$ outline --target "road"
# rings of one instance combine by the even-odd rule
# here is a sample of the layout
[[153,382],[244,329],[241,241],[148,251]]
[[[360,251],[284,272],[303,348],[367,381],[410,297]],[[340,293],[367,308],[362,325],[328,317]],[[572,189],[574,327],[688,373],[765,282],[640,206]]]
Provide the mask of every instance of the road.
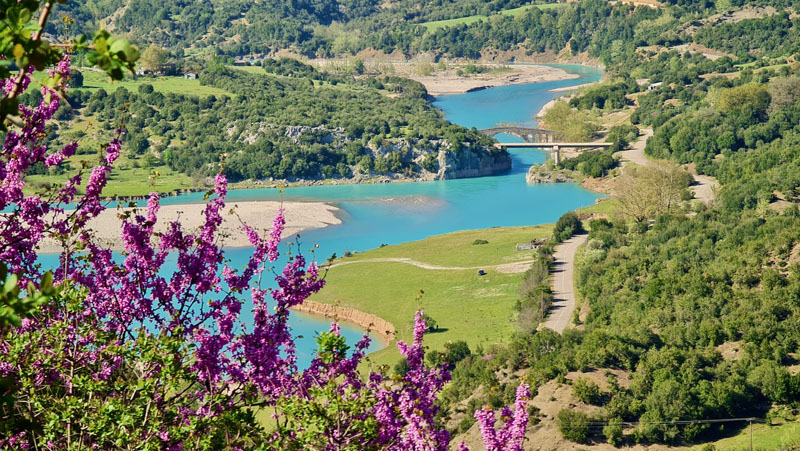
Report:
[[579,246],[587,241],[588,234],[575,235],[568,240],[556,246],[554,255],[555,261],[553,271],[553,288],[554,302],[543,326],[551,329],[561,334],[569,324],[576,306],[574,286],[574,268],[575,254]]
[[714,178],[707,176],[694,174],[694,183],[689,187],[694,193],[695,197],[707,204],[711,202],[714,199],[716,190],[719,186],[718,182]]
[[[652,161],[645,156],[644,151],[647,141],[653,134],[653,130],[649,128],[641,129],[642,133],[637,141],[631,144],[631,149],[617,152],[622,160],[631,162],[640,166],[648,166]],[[719,185],[717,181],[712,177],[701,175],[693,174],[694,181],[690,188],[694,193],[694,197],[707,204],[713,201],[715,192]]]
[[647,141],[653,134],[653,130],[649,128],[641,129],[641,134],[637,140],[631,144],[631,148],[628,150],[620,151],[618,153],[622,160],[629,161],[640,166],[646,166],[650,164],[650,160],[644,155],[644,150]]

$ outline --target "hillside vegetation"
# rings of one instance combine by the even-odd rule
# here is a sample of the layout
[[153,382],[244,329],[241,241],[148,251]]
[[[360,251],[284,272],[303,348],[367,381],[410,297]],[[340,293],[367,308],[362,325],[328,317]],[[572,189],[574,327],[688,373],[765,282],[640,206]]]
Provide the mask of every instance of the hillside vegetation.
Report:
[[149,0],[95,0],[91,2],[69,2],[57,11],[59,18],[72,17],[76,22],[53,22],[49,32],[64,37],[91,30],[100,23],[142,45],[153,43],[167,48],[176,59],[196,55],[221,54],[235,58],[247,55],[262,56],[285,48],[312,57],[353,54],[368,49],[413,56],[423,51],[439,56],[477,58],[489,50],[508,50],[518,57],[544,52],[565,52],[569,55],[585,54],[600,59],[608,66],[627,60],[640,48],[666,49],[698,44],[719,54],[736,56],[747,62],[766,56],[784,58],[797,50],[798,18],[792,15],[797,5],[792,0],[770,1],[697,2],[667,1],[662,8],[636,7],[629,4],[613,5],[605,0],[583,0],[579,2],[532,2],[525,0],[500,0],[489,2],[474,0],[400,0],[386,3],[375,0],[298,1],[294,2],[267,1],[253,2],[243,0],[198,2],[179,0],[160,2]]
[[[600,132],[590,120],[623,112],[622,126],[608,131],[619,148],[636,136],[638,126],[654,129],[645,151],[649,157],[670,160],[682,191],[688,179],[683,168],[716,177],[722,187],[713,202],[690,206],[677,190],[669,193],[670,208],[627,211],[625,202],[605,202],[593,210],[607,215],[587,222],[590,237],[577,266],[577,285],[584,307],[564,335],[519,324],[524,311],[541,321],[547,306],[547,255],[537,255],[528,273],[478,275],[475,267],[525,259],[500,248],[488,232],[471,232],[380,249],[340,259],[328,275],[329,286],[315,299],[370,311],[396,324],[401,338],[409,338],[411,313],[422,305],[442,329],[427,336],[433,351],[429,367],[444,363],[453,370],[452,381],[441,395],[439,421],[456,434],[477,434],[470,412],[486,404],[496,408],[514,402],[517,387],[524,382],[547,397],[567,399],[555,412],[528,411],[539,425],[529,428],[530,445],[559,429],[562,446],[649,445],[691,446],[717,442],[720,447],[741,446],[740,424],[725,425],[707,420],[749,418],[790,423],[758,438],[765,447],[790,447],[779,434],[794,430],[800,402],[800,48],[800,5],[793,1],[668,1],[656,8],[587,0],[544,8],[518,1],[380,2],[161,2],[93,2],[92,17],[116,11],[109,24],[141,43],[160,42],[179,60],[218,47],[223,59],[211,59],[199,83],[229,95],[164,94],[140,84],[136,91],[87,89],[71,99],[76,109],[110,130],[120,121],[133,125],[125,146],[129,159],[203,179],[221,168],[233,179],[350,177],[357,174],[436,173],[440,157],[475,150],[492,161],[508,157],[487,147],[492,141],[471,130],[449,124],[428,103],[422,85],[392,76],[332,75],[290,60],[265,60],[265,74],[226,68],[229,59],[287,49],[310,56],[355,54],[366,49],[411,56],[424,51],[436,58],[486,58],[489,50],[503,52],[501,58],[527,58],[538,54],[599,60],[607,67],[607,82],[584,90],[552,112],[561,122],[580,119],[584,138]],[[561,164],[592,176],[607,176],[617,162],[610,153],[594,153]],[[395,363],[397,355],[387,349],[374,357],[380,363]],[[397,258],[460,269],[434,270]],[[75,160],[50,171],[75,169]],[[521,234],[500,239],[526,241]]]
[[[426,91],[419,83],[396,77],[371,78],[355,80],[351,77],[326,74],[292,60],[282,60],[254,73],[213,65],[200,74],[200,80],[186,80],[178,77],[146,78],[112,84],[99,82],[93,72],[86,72],[83,87],[70,95],[70,106],[63,106],[57,117],[65,127],[68,123],[83,124],[62,133],[55,129],[52,136],[61,141],[77,138],[82,143],[78,155],[56,167],[35,171],[35,182],[46,182],[48,175],[57,176],[80,168],[81,155],[94,154],[97,143],[109,138],[116,126],[127,126],[124,153],[127,161],[118,179],[111,182],[111,194],[147,194],[149,188],[199,187],[221,167],[232,181],[273,179],[280,180],[315,180],[360,177],[362,181],[377,175],[408,177],[457,177],[457,171],[467,167],[486,174],[507,168],[508,152],[493,147],[491,138],[444,120],[441,113],[428,103]],[[184,184],[158,185],[158,178],[173,173],[195,181]],[[144,168],[144,177],[126,177],[127,171]],[[448,161],[448,167],[440,167],[440,153],[443,162]]]

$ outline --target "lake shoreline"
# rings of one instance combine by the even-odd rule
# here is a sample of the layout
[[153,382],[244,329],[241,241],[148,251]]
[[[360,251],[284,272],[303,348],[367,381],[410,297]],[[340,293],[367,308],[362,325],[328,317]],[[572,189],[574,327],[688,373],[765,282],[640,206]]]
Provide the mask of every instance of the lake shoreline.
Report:
[[[292,310],[317,318],[324,318],[343,322],[353,325],[362,330],[381,340],[383,345],[388,345],[396,339],[397,330],[393,324],[376,315],[355,309],[331,304],[324,304],[308,300]],[[426,181],[432,181],[432,178],[412,177],[406,177],[399,175],[395,177],[389,176],[365,176],[359,180],[349,179],[288,181],[282,180],[270,180],[254,181],[232,184],[231,189],[280,189],[288,187],[326,186],[335,185],[364,185],[388,183],[408,183]],[[341,223],[344,211],[332,206],[336,221],[322,226]],[[575,90],[586,83],[569,86],[570,90]],[[292,224],[291,215],[287,213],[287,223]],[[316,227],[308,227],[297,230],[308,231]],[[228,242],[225,247],[237,247]],[[311,204],[300,202],[301,206]],[[231,204],[241,204],[241,202],[231,202]],[[248,247],[247,243],[238,247]],[[193,205],[203,206],[202,202]],[[184,207],[191,204],[179,204]],[[298,232],[294,231],[283,236]]]
[[[241,224],[247,224],[263,236],[270,232],[273,220],[280,208],[284,209],[286,225],[281,238],[286,238],[310,230],[341,224],[342,209],[328,202],[229,201],[222,213],[223,223],[219,229],[225,237],[223,243],[225,248],[243,248],[252,246]],[[146,207],[108,208],[88,223],[88,228],[93,234],[98,244],[113,251],[122,251],[126,248],[121,240],[122,222],[118,215],[136,211],[140,214],[146,213]],[[158,215],[158,221],[155,227],[156,232],[164,232],[171,222],[180,221],[184,230],[190,233],[202,226],[204,219],[203,211],[207,203],[161,204]],[[41,242],[38,252],[44,254],[58,254],[63,250],[58,242],[47,237]]]
[[549,90],[549,92],[559,93],[563,93],[548,102],[540,108],[534,116],[537,120],[543,117],[546,112],[551,108],[560,100],[566,97],[570,99],[573,93],[581,88],[597,83],[598,82],[590,82],[581,84],[559,88]]
[[[248,180],[230,183],[230,189],[242,190],[255,189],[281,189],[295,187],[326,186],[337,185],[362,185],[392,183],[406,183],[429,182],[437,180],[436,173],[427,173],[410,176],[397,173],[392,175],[380,174],[358,175],[346,178],[326,179],[299,179],[295,180],[279,179]],[[542,83],[552,81],[569,80],[581,78],[581,75],[571,73],[562,68],[547,65],[551,63],[521,63],[505,65],[486,63],[484,64],[517,69],[534,68],[538,70],[543,69],[547,72],[533,75],[534,80],[511,80],[508,75],[495,77],[496,84],[488,85],[481,84],[471,87],[461,87],[459,92],[446,93],[455,94],[513,85]],[[589,82],[552,89],[548,92],[562,92],[566,93],[547,102],[533,117],[539,118],[560,99],[566,94],[597,82]],[[160,193],[164,197],[174,197],[183,194],[207,191],[210,187],[204,188],[187,188]],[[119,196],[108,196],[107,201],[117,201],[121,202],[146,200],[148,196],[143,195]],[[390,63],[396,65],[409,65],[413,63],[397,61]],[[429,93],[431,102],[436,100],[436,94]],[[499,173],[485,176],[503,174]]]
[[462,94],[496,87],[525,84],[549,82],[576,79],[581,77],[579,75],[570,73],[563,69],[545,65],[506,65],[491,63],[481,64],[491,69],[487,72],[464,76],[458,74],[458,70],[449,69],[423,76],[412,74],[402,74],[423,84],[430,95],[436,97],[445,95]]
[[[444,95],[461,94],[496,87],[512,85],[558,81],[580,78],[580,76],[553,65],[561,62],[546,62],[506,63],[482,60],[453,60],[440,64],[423,58],[418,60],[373,58],[364,55],[364,61],[369,73],[389,73],[416,81],[424,85],[430,96],[435,97]],[[348,64],[347,60],[336,58],[319,58],[308,61],[321,70]]]
[[388,346],[396,337],[396,330],[393,324],[373,314],[368,313],[352,308],[316,302],[310,300],[306,300],[302,303],[292,308],[294,311],[308,314],[312,316],[328,318],[338,322],[346,322],[354,325],[368,333],[376,335],[382,340],[383,344]]

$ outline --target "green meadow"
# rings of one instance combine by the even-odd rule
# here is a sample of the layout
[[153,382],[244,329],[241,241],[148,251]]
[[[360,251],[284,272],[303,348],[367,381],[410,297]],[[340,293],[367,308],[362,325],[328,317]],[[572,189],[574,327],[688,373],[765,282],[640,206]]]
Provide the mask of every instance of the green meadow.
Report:
[[[522,272],[505,273],[497,270],[496,265],[528,261],[534,259],[534,251],[517,251],[514,245],[550,235],[552,226],[540,226],[497,228],[457,232],[428,238],[420,241],[384,247],[337,259],[327,273],[325,289],[310,299],[315,301],[349,307],[374,314],[392,323],[397,330],[397,339],[409,341],[411,337],[414,313],[421,308],[438,323],[440,331],[426,334],[425,345],[432,349],[442,349],[444,344],[450,341],[465,340],[472,349],[506,341],[513,332],[514,305],[518,298],[519,286],[523,276]],[[392,342],[388,347],[370,356],[373,363],[394,365],[401,357]],[[390,259],[411,259],[421,264],[451,269],[428,269]],[[477,268],[483,268],[487,274],[479,277]],[[488,244],[472,244],[477,240],[485,240]]]
[[117,82],[110,80],[106,74],[90,69],[82,69],[81,71],[84,77],[83,89],[89,89],[93,90],[102,88],[109,92],[113,92],[120,87],[124,87],[130,91],[136,92],[141,85],[146,84],[152,84],[155,90],[164,93],[171,93],[204,96],[211,95],[232,97],[233,94],[224,90],[208,86],[201,85],[199,80],[190,80],[180,76],[161,76],[157,77],[145,76],[134,78],[128,72],[125,79]]
[[247,65],[243,66],[229,65],[225,67],[230,69],[239,70],[247,73],[254,74],[263,75],[268,73],[259,65]]
[[[134,168],[126,164],[126,160],[122,157],[116,165],[109,179],[107,187],[103,191],[104,196],[110,197],[121,196],[129,197],[134,196],[140,197],[145,196],[152,192],[168,193],[184,189],[197,188],[190,177],[182,173],[176,172],[165,166],[159,166],[151,168]],[[30,175],[25,180],[34,187],[53,182],[65,180],[64,176],[57,177],[42,175]],[[84,180],[88,178],[89,170],[86,170]],[[82,186],[78,194],[83,194]],[[159,176],[154,176],[157,171]]]
[[[776,426],[772,426],[761,424],[754,424],[752,436],[752,448],[750,447],[751,441],[750,431],[749,427],[744,427],[739,434],[711,443],[717,451],[725,451],[768,450],[791,450],[796,449],[800,444],[800,423],[794,422]],[[699,451],[707,448],[707,445],[693,447],[694,450]]]

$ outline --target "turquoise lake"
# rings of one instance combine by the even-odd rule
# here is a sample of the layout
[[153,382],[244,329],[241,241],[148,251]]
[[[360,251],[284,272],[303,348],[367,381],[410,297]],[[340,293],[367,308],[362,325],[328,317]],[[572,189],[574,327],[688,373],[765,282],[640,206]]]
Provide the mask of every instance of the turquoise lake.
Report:
[[[528,185],[524,176],[531,164],[544,162],[548,156],[546,151],[517,149],[512,151],[512,169],[501,175],[486,177],[429,182],[325,186],[289,188],[282,196],[277,189],[231,190],[228,195],[228,201],[262,200],[321,201],[332,203],[341,209],[339,225],[303,232],[301,250],[305,251],[318,244],[314,259],[324,261],[333,254],[341,255],[348,251],[362,251],[378,247],[382,244],[394,244],[423,239],[429,236],[462,230],[507,226],[531,225],[554,222],[567,211],[593,204],[599,196],[575,184],[550,184]],[[433,104],[443,111],[450,121],[467,127],[488,128],[504,122],[535,127],[534,115],[545,104],[560,94],[550,90],[599,80],[602,74],[599,70],[580,66],[558,66],[581,77],[571,80],[507,86],[436,98]],[[302,314],[293,314],[291,325],[297,337],[298,364],[302,367],[308,363],[316,348],[314,337],[318,332],[330,329],[330,321]],[[227,249],[227,255],[235,267],[245,264],[251,252],[249,248]],[[163,198],[163,204],[202,202],[202,193]],[[342,324],[342,331],[349,343],[355,343],[364,332],[353,326]],[[370,350],[375,351],[386,345],[374,337]],[[498,140],[520,142],[516,137],[498,136]]]
[[[593,204],[599,196],[575,184],[552,184],[528,185],[524,178],[530,165],[545,161],[548,157],[546,150],[513,150],[512,155],[512,169],[507,173],[496,176],[429,182],[302,187],[288,189],[282,198],[289,201],[308,200],[331,202],[341,209],[342,224],[302,233],[302,249],[310,249],[314,243],[320,245],[315,254],[321,262],[334,253],[341,255],[347,251],[362,251],[378,247],[382,244],[394,244],[423,239],[429,236],[456,231],[503,226],[516,226],[555,222],[564,212]],[[436,98],[434,105],[443,111],[450,121],[468,127],[487,128],[506,122],[535,127],[534,115],[548,102],[560,94],[549,90],[600,80],[602,73],[596,69],[578,66],[558,66],[581,76],[572,80],[507,86]],[[315,349],[313,337],[317,331],[329,329],[329,321],[297,314],[292,321],[293,330],[304,337],[297,342],[299,360],[309,359]],[[259,200],[281,198],[275,189],[231,191],[229,200]],[[244,262],[250,252],[246,249],[230,249],[229,256],[235,262]],[[354,343],[363,332],[353,327],[342,327],[349,343]],[[386,345],[374,338],[371,350],[377,350]],[[500,141],[521,141],[511,136],[497,136]],[[167,198],[187,202],[186,198]]]

